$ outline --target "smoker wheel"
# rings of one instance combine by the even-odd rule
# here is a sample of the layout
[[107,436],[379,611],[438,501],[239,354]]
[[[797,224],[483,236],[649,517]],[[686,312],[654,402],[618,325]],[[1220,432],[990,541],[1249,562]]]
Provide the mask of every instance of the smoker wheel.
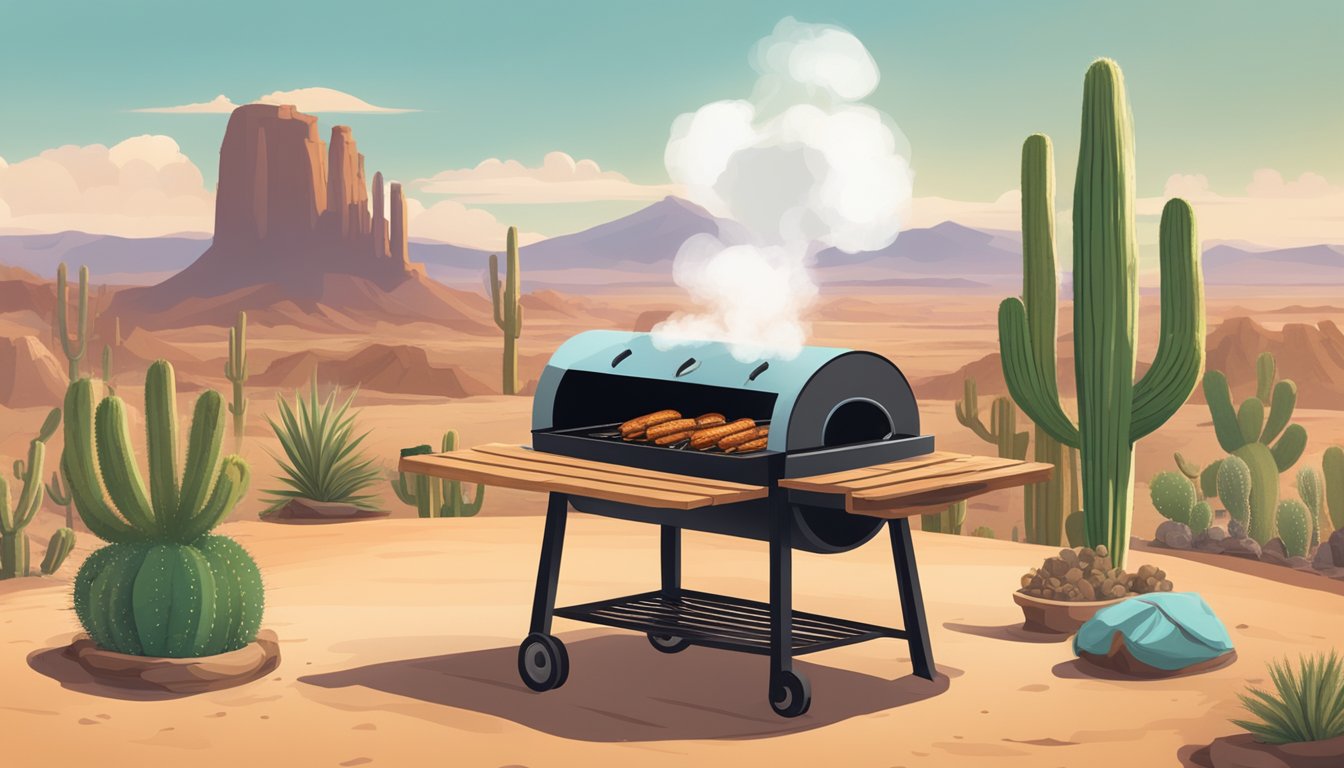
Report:
[[680,652],[691,646],[691,643],[683,638],[671,635],[650,633],[647,636],[649,641],[654,648],[663,653],[671,654]]
[[524,683],[534,691],[542,692],[561,687],[568,677],[569,667],[567,652],[564,645],[558,638],[543,633],[532,633],[527,636],[520,646],[518,660],[518,669]]
[[771,707],[777,715],[790,718],[799,716],[807,712],[811,704],[810,684],[804,675],[790,671],[775,674],[772,679],[770,694]]

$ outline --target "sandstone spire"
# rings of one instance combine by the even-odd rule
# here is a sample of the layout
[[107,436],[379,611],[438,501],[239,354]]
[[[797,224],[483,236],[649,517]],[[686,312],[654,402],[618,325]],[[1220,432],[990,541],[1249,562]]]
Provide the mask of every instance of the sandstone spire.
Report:
[[391,185],[390,212],[391,223],[390,244],[390,255],[393,262],[405,265],[408,261],[408,239],[407,214],[402,185],[394,181]]
[[374,257],[384,259],[389,257],[388,225],[384,202],[384,184],[381,172],[376,172],[373,177],[372,188],[372,235]]

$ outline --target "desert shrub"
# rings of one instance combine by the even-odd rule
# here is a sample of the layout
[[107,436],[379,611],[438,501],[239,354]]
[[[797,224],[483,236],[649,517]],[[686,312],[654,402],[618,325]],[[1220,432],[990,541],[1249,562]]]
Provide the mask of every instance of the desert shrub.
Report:
[[1271,662],[1269,670],[1274,686],[1274,692],[1251,688],[1249,694],[1239,694],[1242,704],[1257,720],[1232,720],[1261,741],[1274,744],[1314,741],[1344,736],[1344,666],[1335,651],[1300,657],[1295,666],[1286,660]]
[[361,509],[374,509],[377,497],[364,492],[381,479],[370,458],[358,449],[369,433],[355,434],[356,413],[349,410],[358,390],[338,404],[339,388],[335,389],[323,400],[319,400],[315,371],[307,397],[297,391],[293,407],[281,396],[277,397],[280,421],[266,417],[284,449],[285,458],[276,457],[284,475],[276,478],[288,487],[265,491],[272,497],[268,512],[275,511],[293,499],[350,504]]

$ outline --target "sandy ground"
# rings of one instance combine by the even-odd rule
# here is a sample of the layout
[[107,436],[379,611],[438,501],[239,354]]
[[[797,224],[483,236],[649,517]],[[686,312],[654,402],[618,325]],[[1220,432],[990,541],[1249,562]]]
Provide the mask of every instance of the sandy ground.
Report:
[[[813,682],[813,709],[796,721],[776,718],[765,703],[767,664],[763,657],[694,648],[674,657],[658,654],[638,635],[557,619],[555,630],[568,646],[573,672],[563,689],[534,695],[516,678],[516,644],[525,632],[542,519],[532,517],[459,520],[385,520],[316,527],[237,522],[223,529],[251,549],[266,575],[269,600],[264,624],[280,634],[283,660],[273,676],[235,689],[180,698],[114,689],[98,684],[58,653],[76,629],[63,579],[6,583],[0,631],[0,679],[5,680],[7,752],[71,765],[115,756],[117,765],[269,765],[283,752],[292,765],[526,765],[790,765],[827,756],[846,766],[1078,766],[1176,765],[1179,750],[1236,730],[1226,719],[1239,715],[1235,692],[1264,681],[1266,660],[1328,647],[1344,630],[1344,596],[1308,588],[1288,589],[1254,576],[1152,553],[1142,558],[1166,568],[1180,588],[1201,591],[1230,629],[1240,657],[1233,665],[1203,675],[1152,683],[1094,677],[1072,657],[1069,642],[1046,642],[1020,631],[1021,615],[1009,598],[1020,572],[1050,552],[1000,541],[915,533],[939,674],[934,683],[910,676],[907,649],[900,641],[882,640],[805,657],[798,665]],[[559,593],[562,604],[651,589],[657,577],[655,528],[573,514]],[[899,623],[889,549],[882,536],[850,554],[795,556],[795,607],[879,623]],[[690,533],[685,541],[687,586],[764,599],[767,561],[762,543]]]

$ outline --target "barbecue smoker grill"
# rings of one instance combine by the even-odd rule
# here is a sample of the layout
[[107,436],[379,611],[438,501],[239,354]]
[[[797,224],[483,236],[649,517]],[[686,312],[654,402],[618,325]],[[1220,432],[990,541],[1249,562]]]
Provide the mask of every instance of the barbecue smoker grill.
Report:
[[[770,655],[770,705],[786,718],[805,713],[811,703],[808,681],[792,668],[791,657],[884,637],[908,640],[915,674],[932,680],[933,666],[907,518],[890,520],[890,534],[904,621],[903,630],[791,611],[791,549],[832,554],[850,551],[873,538],[887,520],[846,512],[842,497],[779,487],[780,479],[838,472],[927,454],[933,450],[933,437],[921,434],[916,402],[906,378],[888,359],[866,352],[808,346],[795,359],[742,363],[722,344],[702,343],[659,350],[648,335],[595,330],[574,336],[557,349],[541,376],[533,406],[533,450],[630,467],[768,487],[767,497],[688,510],[670,510],[552,491],[549,502],[529,635],[519,649],[519,670],[526,685],[540,692],[561,686],[568,675],[568,660],[563,644],[550,633],[553,616],[645,632],[656,650],[674,654],[691,645]],[[556,609],[554,605],[567,510],[570,504],[578,511],[661,526],[661,590]],[[766,604],[680,588],[682,528],[768,541],[770,556],[770,602]],[[739,455],[622,441],[617,426],[628,418],[672,408],[688,416],[717,411],[731,420],[746,417],[771,425],[767,450]]]

